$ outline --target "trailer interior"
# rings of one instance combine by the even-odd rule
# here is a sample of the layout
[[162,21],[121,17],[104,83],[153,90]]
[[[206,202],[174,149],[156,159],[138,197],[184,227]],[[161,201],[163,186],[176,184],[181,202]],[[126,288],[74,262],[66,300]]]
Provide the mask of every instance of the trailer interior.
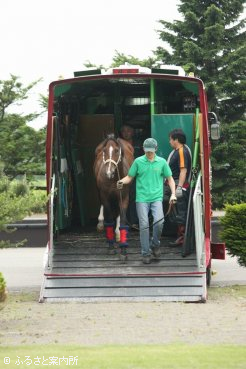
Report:
[[[52,112],[49,117],[51,127],[47,146],[51,153],[47,160],[50,172],[48,184],[52,198],[49,205],[49,223],[51,238],[49,242],[49,257],[45,272],[45,281],[41,291],[40,301],[71,298],[80,300],[130,298],[162,299],[173,301],[204,301],[206,297],[206,272],[204,242],[204,218],[203,178],[202,174],[203,166],[202,143],[201,141],[198,168],[201,173],[197,182],[199,218],[197,232],[201,235],[186,253],[182,255],[182,247],[170,247],[170,242],[176,238],[176,227],[166,219],[161,242],[162,256],[147,266],[141,263],[139,235],[133,228],[130,232],[128,262],[122,265],[117,254],[110,255],[104,234],[97,233],[96,227],[100,206],[93,170],[95,147],[105,139],[108,133],[113,133],[118,137],[121,125],[127,124],[133,127],[137,139],[143,141],[148,137],[154,137],[158,143],[158,155],[167,158],[172,149],[169,144],[169,132],[175,128],[182,128],[187,137],[187,145],[194,151],[196,120],[202,128],[202,113],[197,117],[196,112],[200,107],[200,95],[199,84],[196,79],[154,74],[148,75],[112,75],[77,77],[73,79],[61,81],[51,84],[50,101]],[[168,205],[163,202],[165,212]]]

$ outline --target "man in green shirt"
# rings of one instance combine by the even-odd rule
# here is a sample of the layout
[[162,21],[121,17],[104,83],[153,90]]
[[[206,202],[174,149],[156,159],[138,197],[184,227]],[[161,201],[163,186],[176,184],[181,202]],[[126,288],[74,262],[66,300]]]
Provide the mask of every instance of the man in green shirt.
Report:
[[[157,141],[152,138],[147,138],[143,144],[144,153],[146,154],[135,159],[128,173],[129,174],[117,182],[118,189],[122,189],[123,185],[131,183],[134,178],[136,178],[136,205],[139,221],[141,250],[143,258],[143,263],[148,264],[151,262],[151,253],[158,259],[160,256],[160,240],[164,223],[163,204],[163,183],[166,177],[172,193],[170,198],[170,202],[174,202],[177,200],[175,194],[175,183],[173,179],[171,170],[165,159],[162,158],[156,155],[157,145]],[[149,231],[149,220],[148,216],[150,210],[153,217],[153,236],[150,242]]]

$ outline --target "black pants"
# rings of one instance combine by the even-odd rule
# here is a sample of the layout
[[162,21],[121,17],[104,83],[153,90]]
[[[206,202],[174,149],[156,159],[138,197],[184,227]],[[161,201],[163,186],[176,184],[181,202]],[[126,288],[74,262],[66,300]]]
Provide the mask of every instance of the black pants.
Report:
[[[176,211],[171,214],[170,213],[169,220],[170,222],[182,225],[186,224],[189,193],[189,187],[186,191],[182,189],[182,197],[178,198],[176,203],[175,208]],[[169,200],[171,195],[171,191],[169,186],[165,184],[164,189],[164,209],[167,211],[169,204]]]

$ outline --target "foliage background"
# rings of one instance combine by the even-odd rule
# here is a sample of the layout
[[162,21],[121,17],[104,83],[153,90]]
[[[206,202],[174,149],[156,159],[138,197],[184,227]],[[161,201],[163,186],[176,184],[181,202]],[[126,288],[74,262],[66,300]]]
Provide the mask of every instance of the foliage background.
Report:
[[[196,0],[180,0],[178,8],[182,18],[171,23],[162,18],[159,22],[161,28],[157,32],[159,36],[161,45],[153,52],[153,56],[141,61],[133,55],[126,55],[116,50],[111,66],[118,66],[126,62],[151,67],[159,64],[174,64],[183,66],[187,73],[192,72],[204,81],[207,90],[209,109],[217,114],[221,123],[221,142],[212,144],[213,194],[213,208],[223,208],[225,203],[233,204],[245,202],[246,186],[244,164],[246,157],[246,122],[245,118],[246,90],[245,67],[246,63],[245,22],[243,15],[245,0],[208,0],[204,1]],[[3,165],[5,175],[12,179],[19,174],[26,175],[29,180],[36,174],[45,174],[45,146],[46,128],[37,131],[27,125],[39,115],[35,113],[27,115],[9,113],[9,108],[16,104],[20,104],[28,98],[33,87],[37,85],[40,80],[35,81],[25,87],[21,82],[19,76],[11,75],[8,80],[0,80],[0,160]],[[47,109],[47,97],[40,94],[40,105],[43,109]],[[89,61],[84,66],[90,67],[95,65]]]

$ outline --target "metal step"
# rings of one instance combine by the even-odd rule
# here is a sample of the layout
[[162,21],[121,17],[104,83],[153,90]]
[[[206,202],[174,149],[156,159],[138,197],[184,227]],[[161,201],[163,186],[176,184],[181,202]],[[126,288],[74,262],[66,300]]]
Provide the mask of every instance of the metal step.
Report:
[[180,276],[176,275],[156,276],[142,276],[86,277],[46,277],[43,285],[40,302],[48,301],[50,302],[59,301],[67,301],[69,300],[86,302],[91,301],[142,301],[146,300],[157,301],[186,301],[190,302],[197,301],[205,302],[206,290],[206,279],[204,274],[194,275]]
[[130,236],[128,258],[126,264],[119,260],[119,254],[112,251],[105,242],[104,236],[95,234],[71,234],[62,236],[55,242],[50,265],[45,269],[44,280],[40,295],[40,302],[67,301],[146,301],[206,301],[206,271],[204,267],[198,268],[196,262],[196,254],[183,258],[181,248],[174,248],[169,245],[170,239],[164,238],[161,241],[162,254],[160,259],[155,259],[148,265],[143,264],[141,259],[138,234]]

